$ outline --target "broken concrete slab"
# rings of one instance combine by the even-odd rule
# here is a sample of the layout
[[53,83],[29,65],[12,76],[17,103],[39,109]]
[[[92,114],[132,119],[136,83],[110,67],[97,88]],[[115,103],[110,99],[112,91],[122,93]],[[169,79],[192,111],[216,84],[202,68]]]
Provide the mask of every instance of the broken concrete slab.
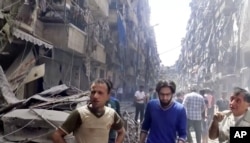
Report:
[[64,84],[62,85],[55,86],[38,94],[39,95],[43,95],[41,96],[47,95],[51,96],[59,94],[64,91],[68,90],[70,88]]
[[[46,142],[47,143],[51,143],[51,138],[50,140],[51,133],[55,130],[51,125],[47,123],[42,119],[40,117],[33,113],[28,109],[19,109],[12,111],[4,115],[3,115],[2,119],[4,128],[4,135],[5,135],[9,134],[11,135],[9,135],[4,138],[10,141],[23,141],[25,140],[34,138],[34,140],[33,141],[42,143]],[[32,109],[34,110],[44,118],[53,123],[54,125],[59,126],[65,121],[69,114],[64,112],[48,110],[40,109]],[[36,137],[41,135],[45,135],[41,137]],[[12,134],[10,134],[12,132],[16,132]]]
[[[40,108],[45,106],[48,105],[54,104],[54,105],[59,103],[66,102],[83,102],[89,100],[88,94],[89,96],[90,92],[88,91],[86,92],[84,92],[77,94],[66,97],[58,98],[57,99],[53,98],[53,100],[43,103],[36,105],[30,107],[33,108],[38,108],[38,107]],[[25,101],[28,102],[28,101],[29,100]]]
[[3,97],[8,104],[14,104],[20,102],[20,100],[18,100],[13,92],[9,83],[7,79],[1,66],[0,67],[0,90],[1,94],[0,95],[3,96]]

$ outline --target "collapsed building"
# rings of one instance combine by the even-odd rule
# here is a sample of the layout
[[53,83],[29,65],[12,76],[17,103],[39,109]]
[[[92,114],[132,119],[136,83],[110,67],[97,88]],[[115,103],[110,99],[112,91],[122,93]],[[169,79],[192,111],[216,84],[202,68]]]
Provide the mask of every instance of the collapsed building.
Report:
[[[29,96],[35,93],[62,83],[86,90],[90,82],[99,77],[108,78],[114,83],[115,88],[122,87],[128,91],[140,84],[147,85],[154,84],[159,70],[160,61],[157,51],[153,29],[149,24],[149,17],[150,9],[147,1],[132,1],[128,0],[114,1],[110,1],[106,0],[101,2],[97,1],[86,0],[79,1],[69,0],[65,1],[61,0],[38,0],[34,1],[26,0],[4,0],[0,2],[2,9],[0,14],[1,22],[1,45],[0,64],[5,72],[8,79],[15,90],[18,88],[20,99],[23,95],[22,91],[27,93],[23,94]],[[36,73],[35,78],[32,74]]]
[[[157,50],[153,28],[149,23],[149,18],[150,12],[149,5],[147,0],[100,0],[0,0],[0,63],[2,71],[0,80],[2,84],[0,92],[3,98],[1,109],[4,135],[0,140],[4,138],[13,141],[19,141],[48,142],[47,138],[37,138],[35,136],[25,136],[30,134],[30,131],[13,133],[9,136],[10,132],[15,131],[19,127],[34,120],[39,120],[32,128],[38,128],[42,120],[47,123],[39,133],[48,132],[66,118],[69,112],[81,104],[88,100],[87,91],[91,82],[97,78],[107,78],[114,82],[114,88],[123,87],[126,95],[133,93],[139,84],[147,87],[155,84],[158,74],[160,66],[160,60]],[[47,119],[43,119],[40,114],[45,110],[49,110],[45,116],[51,121],[57,123],[48,123]],[[63,116],[60,120],[55,118],[52,114],[57,114]],[[52,112],[53,108],[59,113]],[[37,108],[30,112],[31,108]],[[63,103],[66,105],[57,105]],[[27,118],[22,116],[27,115]]]

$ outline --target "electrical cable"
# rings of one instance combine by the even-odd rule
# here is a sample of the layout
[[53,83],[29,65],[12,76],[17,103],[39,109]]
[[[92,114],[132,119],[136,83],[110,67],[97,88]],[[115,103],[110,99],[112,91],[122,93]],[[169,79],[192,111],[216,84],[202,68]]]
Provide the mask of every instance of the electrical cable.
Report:
[[0,137],[0,139],[2,139],[6,137],[16,133],[20,131],[32,123],[35,119],[33,119],[30,121],[22,127],[14,131]]
[[163,52],[162,52],[157,55],[161,55],[167,53],[176,49],[182,46],[180,45],[176,47]]

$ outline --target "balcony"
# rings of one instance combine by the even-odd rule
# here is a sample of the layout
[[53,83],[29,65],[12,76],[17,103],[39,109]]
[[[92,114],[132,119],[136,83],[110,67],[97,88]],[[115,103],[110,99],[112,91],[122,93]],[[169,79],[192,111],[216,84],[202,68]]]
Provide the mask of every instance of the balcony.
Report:
[[97,16],[97,20],[99,18],[104,18],[109,16],[109,0],[86,0],[87,5],[90,10],[91,10],[92,14],[96,19]]
[[51,42],[55,47],[65,49],[65,50],[70,49],[75,51],[81,54],[84,54],[85,52],[85,43],[86,33],[82,31],[72,24],[58,24],[48,23],[44,23],[43,26],[43,38]]
[[92,52],[91,56],[94,60],[104,64],[106,63],[106,54],[104,48],[105,48],[102,44],[98,43],[95,48],[97,48]]
[[65,19],[64,18],[68,19],[70,17],[69,14],[70,9],[72,5],[71,1],[70,0],[66,0],[66,1],[57,2],[51,1],[49,1],[45,4],[47,4],[47,8],[45,9],[39,8],[38,11],[38,19],[44,22],[60,23],[64,23]]
[[137,16],[136,15],[132,8],[129,8],[127,14],[128,12],[127,19],[131,21],[137,26],[138,24]]

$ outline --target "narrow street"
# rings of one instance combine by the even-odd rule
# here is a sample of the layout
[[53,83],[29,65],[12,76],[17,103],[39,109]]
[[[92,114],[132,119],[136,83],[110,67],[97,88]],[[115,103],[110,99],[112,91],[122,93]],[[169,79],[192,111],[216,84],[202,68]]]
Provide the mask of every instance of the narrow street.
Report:
[[[174,143],[176,135],[185,139],[186,115],[194,121],[188,121],[188,125],[199,126],[202,118],[212,116],[223,124],[218,128],[245,127],[250,127],[250,81],[250,1],[244,0],[152,0],[0,0],[0,127],[0,143],[53,143],[64,142],[71,143],[108,143],[121,142],[126,134],[125,143],[138,143],[141,130],[141,124],[134,120],[135,109],[143,115],[145,99],[154,99],[158,97],[167,107],[173,95],[184,105],[185,109],[180,105],[164,111],[160,109],[157,101],[148,107],[151,116],[145,116],[145,127],[150,127],[151,135],[147,139],[155,143]],[[111,94],[127,101],[121,101],[121,113],[124,120],[124,129],[121,120],[113,110],[109,112],[110,108],[103,108],[108,103],[113,109],[118,109],[116,101],[109,100]],[[223,130],[218,134],[228,139],[233,135],[232,130]],[[216,105],[219,111],[230,110],[231,112],[214,115],[213,110]],[[183,133],[176,134],[177,130],[174,126],[183,127]],[[190,131],[193,139],[193,143],[197,143],[194,131]],[[69,134],[68,138],[58,130],[62,126],[62,131]],[[117,135],[114,131],[109,129],[121,129]],[[218,140],[209,140],[208,143],[218,143]],[[147,117],[150,121],[147,126]],[[219,117],[223,116],[222,122]]]

